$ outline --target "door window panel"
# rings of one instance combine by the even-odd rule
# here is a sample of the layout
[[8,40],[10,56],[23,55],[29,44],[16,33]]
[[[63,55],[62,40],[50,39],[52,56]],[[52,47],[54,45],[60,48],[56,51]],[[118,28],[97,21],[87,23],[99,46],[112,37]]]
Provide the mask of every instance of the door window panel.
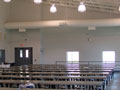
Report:
[[29,58],[29,50],[26,50],[26,58]]
[[20,58],[23,58],[23,50],[20,50]]

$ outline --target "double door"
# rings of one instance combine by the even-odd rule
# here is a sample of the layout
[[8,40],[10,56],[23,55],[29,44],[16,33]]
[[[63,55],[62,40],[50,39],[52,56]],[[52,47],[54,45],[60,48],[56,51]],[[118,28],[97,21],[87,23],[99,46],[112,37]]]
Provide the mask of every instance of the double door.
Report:
[[19,65],[17,66],[22,65],[28,65],[32,64],[32,48],[30,47],[23,47],[25,48],[21,47],[17,47],[19,48],[15,48],[15,65]]

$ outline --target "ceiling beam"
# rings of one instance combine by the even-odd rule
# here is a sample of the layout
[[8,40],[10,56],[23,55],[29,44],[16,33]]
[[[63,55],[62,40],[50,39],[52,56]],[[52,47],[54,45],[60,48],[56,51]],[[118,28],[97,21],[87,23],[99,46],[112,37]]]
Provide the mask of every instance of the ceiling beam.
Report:
[[21,28],[30,29],[38,28],[53,27],[62,27],[60,26],[69,27],[86,27],[90,26],[101,27],[109,27],[116,26],[120,26],[120,18],[116,18],[118,19],[100,19],[90,20],[92,19],[88,20],[61,20],[47,21],[41,21],[27,22],[11,22],[5,23],[5,28],[8,29],[17,29]]

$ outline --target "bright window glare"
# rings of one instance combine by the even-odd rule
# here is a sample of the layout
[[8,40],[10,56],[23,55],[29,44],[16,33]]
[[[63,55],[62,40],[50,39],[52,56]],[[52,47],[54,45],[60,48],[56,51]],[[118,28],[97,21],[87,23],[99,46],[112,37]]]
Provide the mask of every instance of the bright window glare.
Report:
[[70,62],[79,62],[79,52],[77,51],[70,51],[68,52],[67,53],[67,61]]
[[20,58],[23,58],[23,50],[20,50]]
[[108,62],[111,63],[109,62],[114,63],[115,61],[115,51],[103,51],[102,56],[103,54],[103,62]]
[[26,58],[30,57],[29,56],[29,50],[26,50]]

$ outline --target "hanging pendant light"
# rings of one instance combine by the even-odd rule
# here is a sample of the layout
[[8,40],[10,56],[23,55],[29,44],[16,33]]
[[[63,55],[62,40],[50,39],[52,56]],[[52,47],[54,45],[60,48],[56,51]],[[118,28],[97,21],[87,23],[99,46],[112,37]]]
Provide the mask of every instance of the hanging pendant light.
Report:
[[119,5],[118,11],[120,11],[120,7]]
[[56,13],[57,12],[57,8],[56,8],[55,4],[52,4],[50,8],[50,12],[52,13]]
[[34,0],[34,3],[37,4],[43,3],[42,2],[42,0]]
[[3,0],[3,1],[8,3],[12,1],[10,0]]
[[81,12],[85,12],[86,11],[86,7],[84,3],[85,2],[80,2],[80,3],[78,7],[78,11]]

